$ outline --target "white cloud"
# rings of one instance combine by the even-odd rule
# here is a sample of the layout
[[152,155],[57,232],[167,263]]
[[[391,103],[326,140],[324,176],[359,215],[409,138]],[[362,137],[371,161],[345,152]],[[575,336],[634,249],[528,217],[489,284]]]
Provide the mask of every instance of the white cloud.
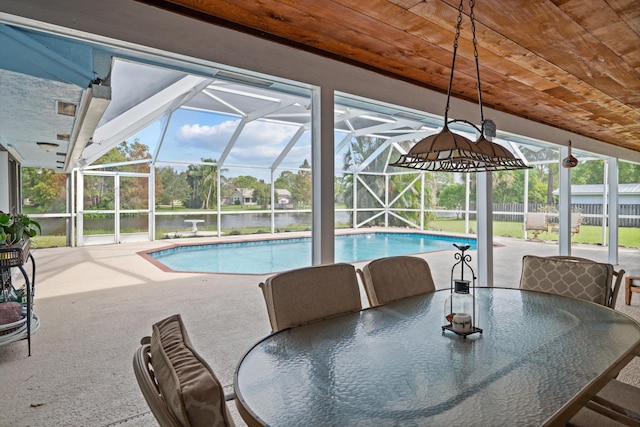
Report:
[[255,121],[247,125],[243,131],[241,137],[241,141],[248,141],[253,145],[277,145],[290,140],[297,130],[297,127],[268,122]]
[[[243,130],[231,151],[227,162],[235,164],[259,165],[263,166],[271,164],[280,154],[297,130],[295,126],[288,126],[276,123],[255,121],[248,124]],[[230,140],[240,122],[229,120],[213,126],[197,124],[184,124],[177,130],[175,143],[179,146],[187,146],[203,148],[216,151],[221,153]],[[301,145],[306,145],[306,149],[296,146],[290,154],[301,158],[300,162],[305,158],[309,159],[311,154],[307,143],[300,141]],[[300,150],[307,153],[295,153]]]
[[238,124],[238,121],[226,121],[214,126],[195,124],[187,124],[183,125],[179,128],[176,136],[179,143],[197,146],[201,146],[222,145],[227,143],[230,139]]

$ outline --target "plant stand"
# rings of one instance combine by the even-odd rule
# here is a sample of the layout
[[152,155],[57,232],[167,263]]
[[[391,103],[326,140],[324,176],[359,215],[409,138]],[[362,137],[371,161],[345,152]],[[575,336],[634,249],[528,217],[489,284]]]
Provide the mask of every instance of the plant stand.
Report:
[[[27,338],[28,343],[28,355],[31,356],[31,335],[39,328],[39,319],[32,310],[35,287],[36,264],[33,256],[30,252],[30,240],[24,240],[16,244],[5,246],[0,246],[0,292],[5,296],[12,292],[21,293],[22,316],[19,321],[6,324],[0,324],[0,345],[6,344]],[[16,290],[12,283],[12,278],[11,269],[16,267],[20,270],[25,282],[24,288]],[[32,265],[31,280],[24,267],[25,263],[30,260]]]

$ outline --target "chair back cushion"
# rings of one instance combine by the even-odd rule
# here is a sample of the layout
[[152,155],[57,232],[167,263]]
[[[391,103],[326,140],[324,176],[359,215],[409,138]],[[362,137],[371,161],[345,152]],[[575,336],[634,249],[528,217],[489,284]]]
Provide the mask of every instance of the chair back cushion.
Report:
[[271,325],[273,332],[283,329],[300,325],[347,313],[360,311],[362,307],[356,271],[353,265],[345,263],[337,263],[303,268],[282,272],[268,278],[265,282],[260,284],[264,296]]
[[151,349],[151,359],[159,389],[169,409],[181,423],[184,427],[228,427],[233,425],[226,405],[222,387],[219,381],[207,363],[194,350],[185,329],[180,314],[175,314],[153,325],[150,345]]
[[609,264],[562,259],[556,259],[548,257],[539,257],[531,255],[527,255],[523,257],[520,285],[521,289],[540,291],[578,298],[604,305],[608,304],[611,291],[611,284],[613,276],[613,266]]
[[547,224],[546,213],[526,213],[526,229],[538,229],[547,228]]
[[402,298],[435,291],[435,286],[428,263],[422,258],[410,256],[396,256],[373,260],[362,268],[362,274],[363,282],[370,304],[374,306]]

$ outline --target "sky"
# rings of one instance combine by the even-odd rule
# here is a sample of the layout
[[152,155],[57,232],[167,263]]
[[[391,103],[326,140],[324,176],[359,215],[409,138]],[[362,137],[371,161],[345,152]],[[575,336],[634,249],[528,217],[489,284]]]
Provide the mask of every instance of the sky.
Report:
[[[212,159],[219,160],[226,146],[231,139],[240,122],[239,118],[225,115],[181,109],[172,114],[158,158],[158,162],[197,162],[203,159]],[[245,168],[237,168],[233,165],[251,165],[260,167],[252,175],[269,182],[270,180],[268,168],[272,165],[297,131],[297,127],[262,121],[254,121],[247,124],[224,163],[223,168],[228,170],[224,175],[231,176],[247,175],[249,171]],[[311,162],[311,145],[309,132],[305,132],[282,162],[280,167],[289,168],[296,168],[306,160]],[[157,122],[130,138],[129,142],[137,139],[142,143],[149,146],[152,153],[156,150],[166,118]]]

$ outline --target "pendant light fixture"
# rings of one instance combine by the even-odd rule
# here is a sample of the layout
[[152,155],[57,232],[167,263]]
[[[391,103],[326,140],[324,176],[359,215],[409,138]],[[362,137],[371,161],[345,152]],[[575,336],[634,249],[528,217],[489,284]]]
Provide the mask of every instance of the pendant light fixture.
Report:
[[[453,50],[453,56],[444,115],[444,127],[438,134],[428,136],[415,144],[408,153],[403,155],[394,163],[389,164],[394,166],[428,171],[461,172],[475,172],[505,170],[525,169],[530,167],[522,160],[516,157],[506,148],[487,139],[485,135],[492,137],[487,129],[491,128],[495,129],[495,124],[489,120],[484,121],[481,91],[474,11],[475,0],[470,0],[470,15],[473,37],[473,41],[481,124],[480,128],[468,121],[448,118],[457,49],[462,19],[463,0],[460,0]],[[449,128],[449,124],[455,122],[465,123],[475,128],[479,135],[477,140],[473,141],[461,135],[452,132]]]
[[572,155],[571,148],[571,141],[569,141],[568,146],[568,153],[567,157],[563,158],[561,163],[564,168],[573,168],[577,166],[579,162],[577,158]]

